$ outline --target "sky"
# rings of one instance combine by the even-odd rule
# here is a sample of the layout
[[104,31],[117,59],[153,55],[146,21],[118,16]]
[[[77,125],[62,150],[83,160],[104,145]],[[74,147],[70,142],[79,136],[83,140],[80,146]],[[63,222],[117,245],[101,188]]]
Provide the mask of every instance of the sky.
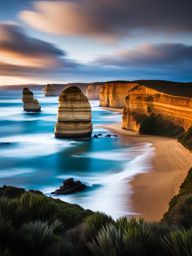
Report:
[[192,81],[192,21],[191,16],[192,0],[74,0],[0,0],[0,85],[12,84],[35,83],[43,84],[47,83],[86,82],[117,80],[128,80],[151,79],[179,81]]

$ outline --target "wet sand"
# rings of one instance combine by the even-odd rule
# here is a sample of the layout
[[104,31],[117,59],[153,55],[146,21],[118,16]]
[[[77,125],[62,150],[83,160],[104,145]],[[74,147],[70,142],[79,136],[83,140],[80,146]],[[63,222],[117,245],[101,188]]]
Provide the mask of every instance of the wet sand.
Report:
[[134,191],[132,197],[134,210],[142,216],[145,220],[152,221],[160,220],[163,215],[167,210],[170,199],[176,194],[178,193],[180,186],[187,174],[189,169],[192,167],[192,153],[186,149],[175,139],[164,137],[141,135],[131,131],[121,129],[121,124],[115,124],[111,125],[107,125],[103,127],[119,134],[125,135],[131,141],[137,143],[147,142],[153,144],[155,148],[155,153],[152,159],[152,164],[153,168],[149,172],[140,174],[135,176],[131,182]]

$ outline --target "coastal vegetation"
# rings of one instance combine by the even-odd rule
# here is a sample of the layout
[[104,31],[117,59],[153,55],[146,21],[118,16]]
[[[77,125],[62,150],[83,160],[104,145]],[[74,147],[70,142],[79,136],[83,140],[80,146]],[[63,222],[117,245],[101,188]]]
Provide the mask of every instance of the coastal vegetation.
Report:
[[183,146],[192,151],[192,127],[191,127],[179,137],[179,141]]
[[141,219],[123,217],[115,220],[103,213],[93,212],[89,210],[85,210],[79,206],[67,203],[60,200],[47,197],[40,192],[35,190],[27,191],[21,188],[5,186],[0,188],[0,255],[5,256],[44,256],[42,255],[55,256],[73,255],[82,256],[114,256],[118,255],[145,256],[176,255],[180,256],[185,255],[192,255],[191,237],[192,233],[191,209],[191,196],[192,190],[190,185],[192,177],[192,168],[180,189],[179,195],[172,199],[169,210],[165,215],[162,221],[153,223],[147,222]]

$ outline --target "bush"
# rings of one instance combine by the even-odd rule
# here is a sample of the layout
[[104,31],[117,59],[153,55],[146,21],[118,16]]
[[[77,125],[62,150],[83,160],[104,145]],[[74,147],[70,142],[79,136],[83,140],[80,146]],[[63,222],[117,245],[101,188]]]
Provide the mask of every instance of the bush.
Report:
[[184,132],[179,138],[179,141],[182,145],[190,150],[192,150],[192,127],[191,127],[187,130],[189,131]]
[[171,234],[167,236],[162,239],[162,243],[165,248],[166,252],[167,250],[167,255],[174,256],[191,256],[192,254],[192,231],[191,229],[189,230],[176,230],[170,233]]
[[164,214],[162,221],[167,223],[170,225],[175,225],[179,227],[190,228],[192,225],[192,218],[191,220],[192,212],[192,188],[191,183],[192,185],[192,167],[189,171],[187,176],[184,181],[180,187],[180,189],[178,195],[174,196],[170,202],[168,211]]

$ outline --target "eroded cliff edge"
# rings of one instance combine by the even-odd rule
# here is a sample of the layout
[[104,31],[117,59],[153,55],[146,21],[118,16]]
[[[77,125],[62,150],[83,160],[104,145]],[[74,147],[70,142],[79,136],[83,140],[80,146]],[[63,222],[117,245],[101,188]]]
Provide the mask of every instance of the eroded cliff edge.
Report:
[[188,130],[192,125],[192,97],[177,96],[169,94],[166,94],[158,90],[152,89],[144,85],[139,84],[128,90],[123,111],[122,128],[127,129],[133,130],[139,132],[143,134],[155,134],[174,137]]

